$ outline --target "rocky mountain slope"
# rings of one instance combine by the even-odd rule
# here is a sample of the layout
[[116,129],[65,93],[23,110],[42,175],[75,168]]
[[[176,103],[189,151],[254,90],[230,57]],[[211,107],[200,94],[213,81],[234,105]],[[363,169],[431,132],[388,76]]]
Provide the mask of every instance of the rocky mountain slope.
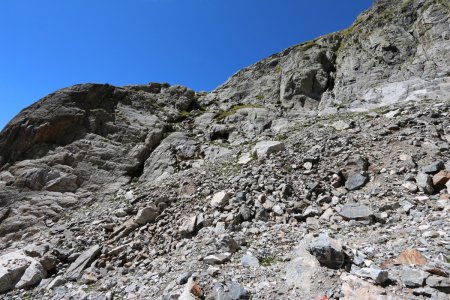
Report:
[[242,70],[211,93],[197,92],[185,87],[158,83],[119,87],[103,84],[83,84],[59,90],[23,110],[0,134],[0,297],[6,299],[422,299],[448,299],[450,291],[450,218],[450,63],[450,3],[446,0],[377,1],[347,29],[293,47]]

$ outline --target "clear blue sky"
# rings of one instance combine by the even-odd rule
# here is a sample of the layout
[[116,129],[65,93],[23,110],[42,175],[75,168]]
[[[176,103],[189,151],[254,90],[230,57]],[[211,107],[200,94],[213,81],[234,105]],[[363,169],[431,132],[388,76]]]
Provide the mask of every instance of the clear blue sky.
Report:
[[293,45],[349,26],[360,12],[368,8],[373,0],[119,0],[0,0],[0,129],[23,108],[57,89],[79,83],[92,82],[120,85],[145,83],[153,81],[187,85],[195,90],[212,90],[238,70]]

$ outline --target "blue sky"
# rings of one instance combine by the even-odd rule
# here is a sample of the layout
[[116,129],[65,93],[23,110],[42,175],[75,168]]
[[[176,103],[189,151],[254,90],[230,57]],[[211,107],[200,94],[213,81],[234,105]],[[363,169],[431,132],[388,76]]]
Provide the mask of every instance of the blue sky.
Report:
[[91,82],[108,83],[116,85],[139,84],[156,81],[187,85],[195,90],[212,90],[238,70],[292,45],[312,39],[318,36],[348,27],[359,13],[370,6],[372,0],[160,0],[1,0],[0,7],[0,128],[25,107],[57,89],[79,83]]

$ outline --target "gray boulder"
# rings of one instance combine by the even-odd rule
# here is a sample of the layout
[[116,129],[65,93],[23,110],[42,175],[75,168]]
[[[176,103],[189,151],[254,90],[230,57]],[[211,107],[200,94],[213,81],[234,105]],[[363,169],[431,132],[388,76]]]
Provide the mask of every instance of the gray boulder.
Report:
[[427,194],[433,194],[434,191],[432,177],[429,175],[425,173],[419,173],[416,177],[416,181],[418,188],[422,191]]
[[341,268],[344,264],[345,260],[345,254],[342,248],[340,241],[331,238],[324,234],[322,234],[318,237],[313,239],[309,245],[309,250],[311,254],[315,256],[320,263],[328,268],[337,269]]

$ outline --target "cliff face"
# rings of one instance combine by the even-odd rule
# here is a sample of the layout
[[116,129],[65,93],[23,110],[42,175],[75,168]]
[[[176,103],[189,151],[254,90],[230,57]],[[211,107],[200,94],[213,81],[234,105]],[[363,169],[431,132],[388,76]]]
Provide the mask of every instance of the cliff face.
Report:
[[282,107],[285,112],[302,112],[311,110],[328,111],[332,112],[342,108],[363,109],[390,103],[427,98],[444,98],[449,89],[449,9],[447,1],[378,1],[372,8],[361,14],[350,28],[293,47],[240,71],[205,98],[205,103],[217,103],[221,105],[241,103],[264,103]]
[[208,299],[326,299],[410,299],[414,297],[446,298],[449,291],[448,222],[450,179],[449,145],[450,141],[450,33],[449,1],[444,0],[379,0],[347,29],[286,49],[238,72],[211,93],[197,92],[185,87],[158,83],[119,87],[103,84],[82,84],[56,91],[22,111],[0,134],[0,292],[12,297],[51,299],[118,296],[133,299],[201,299],[200,285]]

